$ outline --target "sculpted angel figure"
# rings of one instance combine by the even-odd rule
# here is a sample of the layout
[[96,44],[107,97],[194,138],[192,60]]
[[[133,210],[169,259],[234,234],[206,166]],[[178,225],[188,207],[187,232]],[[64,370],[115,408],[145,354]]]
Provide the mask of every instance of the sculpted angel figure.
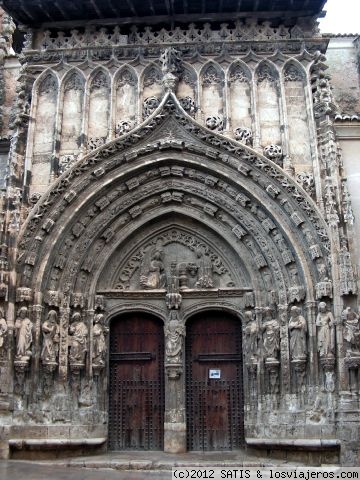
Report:
[[290,310],[289,330],[290,334],[290,353],[292,359],[300,359],[306,357],[306,340],[307,324],[305,318],[301,314],[301,309],[296,306],[292,306]]

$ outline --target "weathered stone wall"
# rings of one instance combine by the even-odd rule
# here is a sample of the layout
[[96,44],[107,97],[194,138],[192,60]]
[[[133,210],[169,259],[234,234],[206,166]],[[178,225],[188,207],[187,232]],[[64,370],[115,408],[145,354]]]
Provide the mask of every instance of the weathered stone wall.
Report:
[[339,113],[349,115],[360,114],[360,73],[359,46],[358,36],[335,36],[330,39],[329,45],[327,51],[327,62],[329,66],[329,73],[331,77],[331,81],[333,88],[334,96],[339,107]]

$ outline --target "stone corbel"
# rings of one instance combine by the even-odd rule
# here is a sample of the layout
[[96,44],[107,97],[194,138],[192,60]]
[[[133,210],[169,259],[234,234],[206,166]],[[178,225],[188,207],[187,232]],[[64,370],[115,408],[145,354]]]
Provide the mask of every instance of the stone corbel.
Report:
[[333,393],[335,390],[335,359],[334,355],[329,355],[321,357],[320,358],[320,365],[322,366],[324,374],[324,385],[325,391],[329,393]]
[[265,369],[267,376],[267,390],[269,394],[274,395],[278,394],[280,390],[279,379],[280,362],[278,360],[272,359],[266,359],[265,364]]
[[291,360],[292,369],[295,377],[294,386],[297,393],[300,393],[305,384],[306,364],[306,358],[298,358]]
[[248,379],[249,399],[250,403],[254,403],[256,401],[258,388],[257,387],[258,364],[258,362],[256,359],[252,358],[246,364]]
[[168,379],[171,380],[178,380],[181,376],[183,372],[183,365],[181,364],[165,364],[165,369],[167,376]]
[[25,384],[25,380],[26,372],[28,371],[29,367],[29,358],[24,358],[22,359],[15,359],[14,362],[15,379],[14,386],[14,393],[19,395],[23,395],[24,394]]
[[33,293],[31,288],[25,287],[20,287],[16,289],[16,301],[17,303],[30,302],[32,301]]

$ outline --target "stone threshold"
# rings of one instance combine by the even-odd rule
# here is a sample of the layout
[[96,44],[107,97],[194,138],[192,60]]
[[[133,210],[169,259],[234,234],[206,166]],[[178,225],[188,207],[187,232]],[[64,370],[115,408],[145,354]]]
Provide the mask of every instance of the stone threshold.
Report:
[[204,467],[229,467],[227,468],[252,467],[279,467],[289,465],[286,461],[274,459],[264,458],[247,454],[245,450],[235,450],[237,451],[213,452],[189,452],[181,454],[171,454],[160,451],[131,451],[115,452],[97,455],[47,460],[12,460],[18,462],[29,462],[44,465],[51,465],[64,467],[98,469],[112,469],[124,471],[130,471],[134,470],[145,471],[170,471],[174,467],[183,467],[187,468]]
[[289,449],[323,450],[330,449],[336,449],[340,448],[341,444],[340,440],[336,439],[326,439],[306,438],[302,439],[284,438],[277,439],[261,438],[246,438],[246,442],[247,446],[256,448]]
[[72,439],[56,438],[16,439],[9,439],[8,442],[10,448],[18,450],[29,449],[33,450],[42,449],[59,449],[69,447],[78,447],[82,446],[87,447],[95,447],[103,445],[108,440],[104,437],[100,438],[86,438]]

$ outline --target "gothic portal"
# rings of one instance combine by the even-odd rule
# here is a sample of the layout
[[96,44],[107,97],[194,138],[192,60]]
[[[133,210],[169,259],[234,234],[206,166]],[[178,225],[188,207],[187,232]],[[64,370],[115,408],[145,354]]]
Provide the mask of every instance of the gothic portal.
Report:
[[[360,344],[359,316],[356,312],[357,279],[353,261],[354,241],[353,216],[334,128],[335,105],[325,67],[327,40],[320,35],[313,20],[321,11],[320,1],[304,2],[311,13],[294,11],[292,16],[269,10],[266,22],[259,11],[234,13],[235,1],[226,23],[179,23],[174,26],[140,24],[130,29],[117,18],[98,29],[92,18],[74,19],[77,29],[56,15],[51,23],[30,23],[21,59],[16,116],[10,151],[7,223],[1,247],[0,394],[3,455],[31,455],[37,449],[130,450],[163,450],[174,453],[190,450],[279,449],[320,462],[355,463],[357,452],[347,432],[358,432]],[[3,1],[14,14],[14,1]],[[294,8],[284,0],[283,10]]]

